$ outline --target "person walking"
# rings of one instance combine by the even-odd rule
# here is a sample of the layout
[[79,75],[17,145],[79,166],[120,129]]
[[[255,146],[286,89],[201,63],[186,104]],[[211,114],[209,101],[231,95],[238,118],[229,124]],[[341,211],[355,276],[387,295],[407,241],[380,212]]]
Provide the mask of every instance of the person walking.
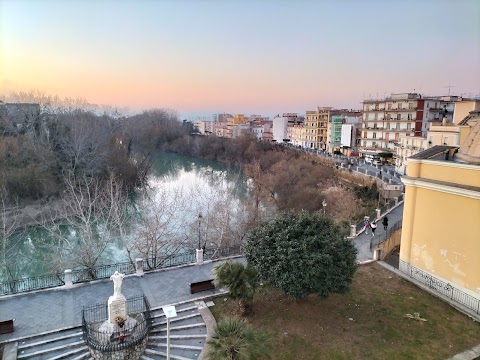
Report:
[[369,235],[368,234],[368,230],[370,227],[370,223],[367,217],[364,221],[365,221],[365,234]]
[[377,228],[376,220],[374,221],[370,224],[370,225],[372,233],[372,237],[374,237],[376,228]]
[[383,219],[382,223],[384,227],[385,232],[386,231],[388,227],[388,218],[386,215]]

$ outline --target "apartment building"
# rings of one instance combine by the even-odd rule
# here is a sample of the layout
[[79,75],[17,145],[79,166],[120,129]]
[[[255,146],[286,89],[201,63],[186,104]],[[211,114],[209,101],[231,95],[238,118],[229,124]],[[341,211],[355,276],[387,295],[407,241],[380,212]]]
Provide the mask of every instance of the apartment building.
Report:
[[304,143],[303,139],[304,135],[304,123],[302,122],[299,122],[295,123],[287,124],[287,127],[286,138],[290,140],[290,144],[294,145],[295,146],[302,146]]
[[233,115],[225,113],[218,113],[212,115],[212,121],[215,122],[226,123],[229,117],[233,117]]
[[415,93],[403,93],[399,94],[393,94],[385,99],[371,100],[365,100],[363,103],[363,116],[362,131],[359,151],[362,156],[369,154],[377,154],[383,152],[394,153],[396,144],[398,145],[401,136],[405,136],[426,137],[430,121],[439,120],[443,110],[441,97],[433,98],[434,97],[423,98],[422,95]]
[[[238,126],[239,125],[243,125],[247,124],[248,126],[248,118],[243,115],[245,114],[236,114],[232,117],[228,117],[227,120],[227,133],[226,131],[227,136],[225,137],[230,137],[230,138],[234,137],[234,128]],[[236,134],[238,133],[237,131]]]
[[[401,174],[406,174],[407,170],[407,159],[412,156],[422,151],[438,145],[449,146],[459,146],[465,139],[474,124],[480,120],[479,110],[468,113],[461,121],[456,120],[456,122],[448,121],[446,116],[442,122],[434,121],[430,123],[429,129],[425,137],[405,136],[401,136],[398,144],[396,147],[396,159],[395,161],[396,171]],[[465,115],[463,109],[468,102],[461,100],[455,104],[455,108],[450,112],[452,115],[459,104],[462,111],[458,111],[455,113]],[[475,107],[469,102],[468,109]]]
[[278,113],[273,119],[272,126],[272,131],[273,141],[280,143],[284,142],[284,140],[291,139],[288,134],[288,127],[295,125],[303,124],[303,117],[299,117],[297,113],[283,113],[281,117]]
[[271,134],[271,121],[256,121],[253,123],[251,123],[251,131],[256,138],[260,140],[270,140],[274,137],[266,134]]
[[331,107],[317,107],[317,110],[307,111],[306,112],[304,127],[304,132],[302,140],[302,146],[306,148],[321,150],[327,150],[328,140],[328,127],[332,116],[340,114],[340,110],[335,110]]

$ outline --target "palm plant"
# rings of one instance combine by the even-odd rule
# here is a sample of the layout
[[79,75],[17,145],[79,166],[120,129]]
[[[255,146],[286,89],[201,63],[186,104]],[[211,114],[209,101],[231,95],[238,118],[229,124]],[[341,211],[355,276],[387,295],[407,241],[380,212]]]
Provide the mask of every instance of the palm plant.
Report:
[[214,268],[214,273],[217,279],[217,286],[224,287],[229,291],[229,297],[233,300],[238,301],[239,310],[242,315],[248,315],[251,311],[254,295],[259,283],[257,273],[254,269],[237,262],[226,262],[219,265]]
[[270,338],[267,334],[254,330],[245,320],[236,318],[225,318],[218,322],[211,339],[207,342],[208,346],[207,355],[207,360],[251,360],[270,359],[271,345]]

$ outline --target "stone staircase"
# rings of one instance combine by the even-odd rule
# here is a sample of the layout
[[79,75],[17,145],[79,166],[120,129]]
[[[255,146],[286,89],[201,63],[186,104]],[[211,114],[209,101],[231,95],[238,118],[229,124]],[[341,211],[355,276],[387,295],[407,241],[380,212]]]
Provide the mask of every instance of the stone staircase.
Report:
[[[75,327],[41,334],[24,338],[18,340],[17,359],[40,360],[46,359],[53,360],[62,359],[71,360],[92,359],[88,348],[82,337],[82,327]],[[206,325],[199,311],[197,303],[192,302],[187,302],[176,305],[177,317],[170,320],[170,359],[175,360],[197,360],[206,342]],[[152,309],[152,328],[150,332],[147,348],[141,358],[145,360],[158,359],[166,359],[166,346],[167,324],[166,319],[161,308]]]

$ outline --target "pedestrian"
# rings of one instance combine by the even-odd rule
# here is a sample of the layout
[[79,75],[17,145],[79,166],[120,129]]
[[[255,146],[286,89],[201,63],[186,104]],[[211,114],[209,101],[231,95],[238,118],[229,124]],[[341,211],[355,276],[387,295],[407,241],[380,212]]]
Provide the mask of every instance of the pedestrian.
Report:
[[374,237],[375,231],[377,227],[376,220],[370,224],[371,229],[372,233],[372,237]]
[[383,219],[382,223],[384,227],[385,232],[386,231],[388,227],[388,218],[386,215]]
[[368,229],[370,228],[370,224],[368,219],[369,218],[365,219],[365,234],[368,234]]

